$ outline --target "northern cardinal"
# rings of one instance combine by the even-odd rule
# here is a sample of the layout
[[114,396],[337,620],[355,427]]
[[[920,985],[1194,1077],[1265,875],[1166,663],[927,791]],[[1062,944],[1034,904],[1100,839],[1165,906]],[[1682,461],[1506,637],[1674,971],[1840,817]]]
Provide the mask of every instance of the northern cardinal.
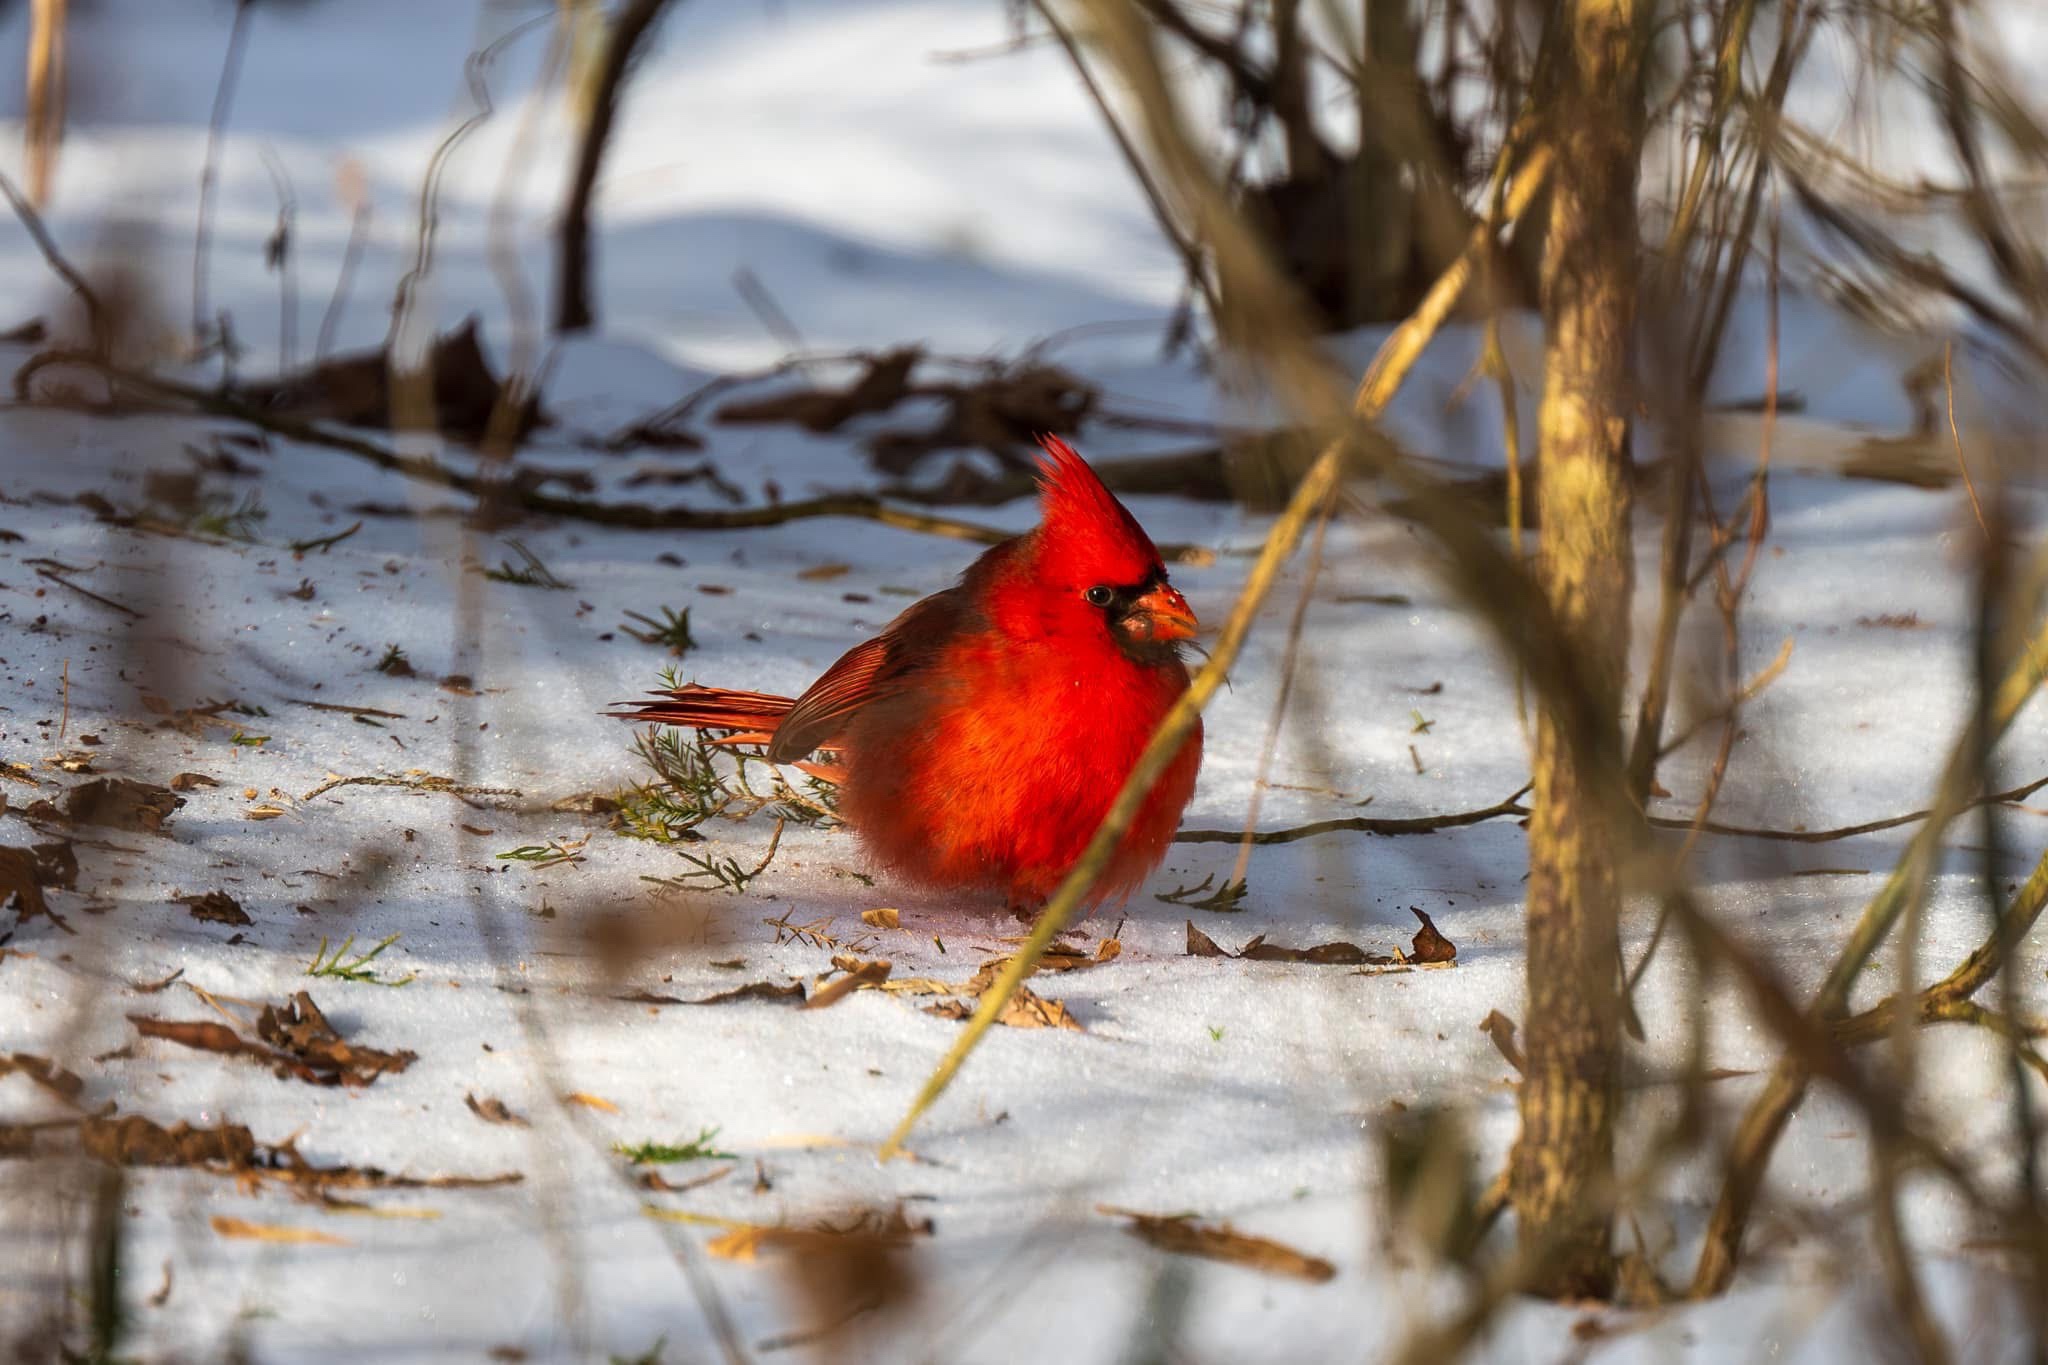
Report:
[[[798,698],[698,686],[669,691],[614,715],[631,721],[735,732],[725,742],[765,744],[769,761],[793,765],[822,750],[838,760],[823,770],[839,783],[838,810],[874,860],[905,880],[938,889],[1001,895],[1013,906],[1042,905],[1071,870],[1161,718],[1189,685],[1179,643],[1194,636],[1198,623],[1144,530],[1073,449],[1047,435],[1040,465],[1041,525],[991,548],[966,570],[958,584],[909,606],[877,636],[851,649]],[[1203,742],[1198,724],[1154,788],[1091,895],[1091,902],[1127,897],[1163,859],[1195,786]]]

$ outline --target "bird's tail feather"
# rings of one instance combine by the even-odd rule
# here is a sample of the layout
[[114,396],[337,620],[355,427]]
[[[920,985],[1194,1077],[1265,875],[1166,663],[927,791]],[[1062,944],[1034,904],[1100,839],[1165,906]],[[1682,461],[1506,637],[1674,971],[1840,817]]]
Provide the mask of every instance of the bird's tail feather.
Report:
[[617,703],[607,715],[634,723],[649,723],[697,729],[736,730],[770,735],[795,703],[791,698],[771,694],[705,687],[693,684],[680,689],[650,694],[653,699],[635,703]]

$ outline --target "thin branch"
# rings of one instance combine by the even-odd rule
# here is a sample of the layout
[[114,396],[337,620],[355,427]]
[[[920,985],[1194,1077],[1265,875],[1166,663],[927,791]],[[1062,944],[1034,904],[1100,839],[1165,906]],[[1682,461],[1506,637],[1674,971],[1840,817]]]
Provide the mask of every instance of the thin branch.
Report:
[[1252,848],[1257,842],[1257,825],[1275,753],[1296,679],[1306,614],[1313,598],[1314,589],[1322,567],[1325,536],[1329,524],[1331,505],[1326,504],[1323,514],[1319,517],[1310,551],[1308,565],[1290,623],[1281,663],[1281,684],[1274,702],[1255,774],[1236,861],[1224,885],[1245,883]]
[[1032,0],[1035,7],[1059,43],[1152,210],[1161,231],[1182,258],[1188,283],[1200,293],[1212,319],[1219,315],[1220,305],[1199,249],[1175,221],[1163,193],[1090,70],[1080,46],[1046,0]]
[[1530,790],[1526,784],[1509,797],[1489,807],[1443,815],[1409,818],[1343,817],[1279,829],[1250,831],[1215,829],[1184,829],[1177,833],[1174,842],[1191,844],[1248,842],[1258,845],[1284,844],[1328,833],[1355,832],[1387,837],[1429,834],[1478,824],[1501,818],[1525,818],[1530,812],[1518,800]]
[[636,51],[669,0],[628,0],[607,34],[603,64],[595,85],[592,106],[562,214],[558,249],[557,290],[554,326],[558,334],[591,328],[596,318],[590,299],[591,253],[590,205],[617,112],[620,89]]
[[1946,399],[1946,414],[1957,464],[1976,520],[1988,544],[1990,540],[1990,533],[1979,496],[1964,453],[1956,418],[1952,363],[1954,343],[1951,339],[1944,344],[1943,361],[1943,376]]
[[332,790],[347,786],[393,787],[425,792],[452,794],[465,797],[494,797],[521,798],[525,795],[520,789],[479,786],[459,783],[450,778],[427,775],[415,777],[397,777],[374,775],[345,776],[332,775],[301,797],[301,802],[310,801]]
[[203,344],[209,319],[208,280],[215,190],[218,177],[219,152],[246,43],[247,27],[255,0],[236,0],[236,6],[209,119],[207,142],[200,180],[193,264],[192,339],[195,346]]
[[[845,493],[749,508],[715,509],[604,502],[551,495],[513,482],[504,488],[504,495],[525,512],[632,529],[663,530],[738,530],[824,517],[860,518],[903,529],[990,545],[1010,539],[1013,533],[977,523],[893,506],[867,494]],[[496,483],[447,467],[431,457],[403,454],[372,441],[291,416],[258,409],[229,395],[129,370],[90,353],[51,351],[38,354],[23,365],[13,378],[17,400],[28,402],[28,383],[36,372],[54,365],[79,364],[153,398],[179,400],[208,413],[247,422],[283,437],[352,454],[380,468],[420,482],[477,497],[496,494]],[[1171,560],[1206,556],[1207,551],[1195,545],[1169,543],[1159,548]]]
[[56,245],[37,211],[4,173],[0,173],[0,194],[4,194],[13,210],[51,267],[79,297],[85,310],[92,347],[104,351],[110,345],[105,326],[105,314],[100,300],[81,274],[72,266]]

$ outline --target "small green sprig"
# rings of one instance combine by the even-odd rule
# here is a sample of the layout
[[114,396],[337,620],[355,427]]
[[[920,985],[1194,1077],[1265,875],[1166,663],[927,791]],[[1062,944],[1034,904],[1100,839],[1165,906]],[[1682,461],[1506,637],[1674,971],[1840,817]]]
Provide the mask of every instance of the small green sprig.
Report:
[[703,1159],[735,1159],[734,1153],[717,1149],[712,1145],[720,1129],[714,1126],[702,1128],[695,1139],[681,1145],[645,1142],[634,1145],[615,1143],[612,1150],[635,1165],[670,1164]]
[[306,968],[305,975],[370,984],[392,988],[401,987],[416,979],[416,972],[394,980],[380,979],[369,964],[401,937],[401,933],[393,933],[380,941],[372,948],[351,960],[345,960],[354,943],[354,935],[350,936],[328,956],[328,939],[323,937],[312,963]]

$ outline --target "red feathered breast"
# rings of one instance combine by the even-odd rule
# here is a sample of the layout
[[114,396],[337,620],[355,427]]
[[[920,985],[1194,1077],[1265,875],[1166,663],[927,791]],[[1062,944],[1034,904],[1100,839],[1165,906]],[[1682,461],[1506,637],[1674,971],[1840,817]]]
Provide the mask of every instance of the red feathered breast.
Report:
[[[1158,722],[1187,687],[1187,671],[1177,662],[1141,667],[1112,654],[1079,652],[979,631],[949,641],[906,691],[868,704],[852,717],[843,739],[847,776],[840,807],[874,856],[900,876],[936,888],[1000,891],[1014,904],[1037,905],[1048,899],[1078,859]],[[1089,901],[1126,898],[1164,857],[1195,784],[1203,740],[1198,726],[1154,789]]]

